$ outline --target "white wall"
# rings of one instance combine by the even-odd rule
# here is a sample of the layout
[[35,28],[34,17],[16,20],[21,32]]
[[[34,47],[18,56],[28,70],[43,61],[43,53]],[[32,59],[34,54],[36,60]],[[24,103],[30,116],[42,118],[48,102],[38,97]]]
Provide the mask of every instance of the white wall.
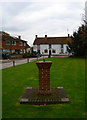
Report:
[[[61,44],[52,44],[51,47],[51,55],[60,55],[61,49]],[[47,44],[41,44],[40,47],[40,51],[41,55],[43,51],[44,53],[44,55],[49,55],[49,45]],[[67,46],[69,45],[65,44],[63,46],[63,51],[65,55],[68,55],[67,48]],[[37,45],[33,45],[33,50],[37,52]],[[44,50],[47,49],[48,51],[48,53],[45,53]],[[54,53],[52,53],[53,48],[56,52]],[[66,52],[67,52],[67,53],[66,54]]]
[[[64,54],[69,54],[68,53],[67,48],[68,45],[66,44],[65,43],[63,47],[64,49]],[[66,52],[67,52],[67,53],[66,53]]]
[[[51,51],[52,55],[57,55],[60,54],[61,51],[61,44],[56,45],[56,44],[52,45],[52,49],[55,49],[56,50],[56,53],[53,53]],[[68,45],[67,44],[63,44],[63,54],[68,55],[67,47]],[[52,51],[52,50],[51,50]]]
[[[61,45],[59,43],[58,45],[54,44],[52,45],[51,46],[51,53],[52,55],[56,55],[60,53],[61,51]],[[56,52],[54,53],[52,53],[53,48]]]
[[37,45],[33,45],[33,51],[36,51],[37,53]]
[[[40,45],[40,51],[41,55],[43,51],[44,52],[45,49],[50,49],[49,48],[49,45],[45,44],[41,44],[43,45]],[[45,55],[49,55],[49,50],[48,51],[48,53],[44,53],[44,56]]]

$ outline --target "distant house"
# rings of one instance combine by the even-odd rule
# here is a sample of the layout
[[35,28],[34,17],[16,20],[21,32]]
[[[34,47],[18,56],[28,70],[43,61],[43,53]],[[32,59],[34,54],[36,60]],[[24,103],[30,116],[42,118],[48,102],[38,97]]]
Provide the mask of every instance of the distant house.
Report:
[[0,49],[2,49],[2,51],[6,51],[12,53],[10,54],[16,53],[14,54],[19,54],[27,52],[27,49],[31,47],[27,44],[27,41],[21,39],[21,36],[18,36],[18,39],[17,37],[13,37],[11,36],[7,33],[1,31],[0,34]]
[[68,34],[68,37],[47,37],[47,35],[44,36],[46,37],[38,37],[37,34],[33,44],[33,51],[39,52],[41,54],[45,53],[43,54],[46,55],[50,55],[48,54],[53,55],[68,55],[69,54],[67,50],[67,48],[68,44],[67,44],[69,40],[71,43],[71,39]]

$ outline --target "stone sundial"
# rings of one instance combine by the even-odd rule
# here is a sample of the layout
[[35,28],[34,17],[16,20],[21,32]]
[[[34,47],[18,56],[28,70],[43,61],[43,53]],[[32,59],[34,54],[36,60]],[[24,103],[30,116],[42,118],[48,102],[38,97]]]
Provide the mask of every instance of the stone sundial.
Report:
[[52,64],[52,61],[37,61],[36,64],[39,70],[39,85],[38,89],[37,87],[27,87],[24,93],[20,99],[20,104],[33,104],[37,105],[46,104],[51,104],[66,103],[70,103],[69,99],[66,95],[65,91],[63,87],[51,87],[50,89],[50,68]]

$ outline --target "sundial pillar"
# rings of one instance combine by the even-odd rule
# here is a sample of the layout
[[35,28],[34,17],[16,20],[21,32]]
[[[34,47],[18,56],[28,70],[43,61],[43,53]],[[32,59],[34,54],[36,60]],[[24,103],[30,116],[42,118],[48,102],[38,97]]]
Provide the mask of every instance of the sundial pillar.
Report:
[[36,63],[38,67],[39,71],[39,94],[42,95],[46,95],[50,94],[50,69],[52,62],[50,61],[44,61],[46,62],[41,61],[37,61]]

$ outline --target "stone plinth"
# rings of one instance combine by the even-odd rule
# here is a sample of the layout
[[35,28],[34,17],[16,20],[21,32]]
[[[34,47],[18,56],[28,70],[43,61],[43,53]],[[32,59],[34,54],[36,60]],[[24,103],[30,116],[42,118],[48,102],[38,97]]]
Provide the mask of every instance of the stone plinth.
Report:
[[50,61],[44,61],[46,62],[41,61],[37,61],[36,63],[38,67],[39,71],[39,94],[42,95],[46,95],[50,94],[50,69],[52,62]]

